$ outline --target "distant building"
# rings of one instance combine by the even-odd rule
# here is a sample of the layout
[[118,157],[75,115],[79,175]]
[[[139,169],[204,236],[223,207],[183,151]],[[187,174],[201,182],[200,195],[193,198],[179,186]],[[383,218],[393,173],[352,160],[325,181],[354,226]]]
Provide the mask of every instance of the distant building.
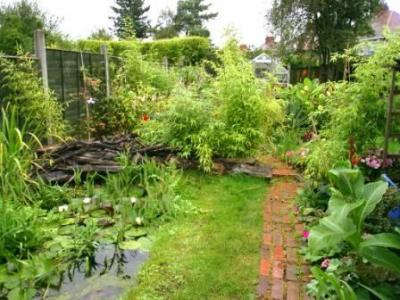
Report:
[[254,68],[255,73],[257,77],[261,78],[265,77],[266,72],[273,74],[277,78],[280,83],[285,84],[289,84],[289,70],[284,67],[279,60],[272,57],[264,53],[262,53],[253,59],[252,61]]
[[274,36],[266,36],[264,43],[260,48],[265,51],[275,50],[277,48],[277,44]]
[[368,38],[368,40],[382,40],[384,39],[383,32],[385,28],[388,28],[392,32],[400,30],[400,15],[398,12],[387,9],[383,9],[374,19],[372,23],[372,27],[374,32],[374,36]]
[[382,11],[378,13],[376,17],[373,20],[371,26],[373,30],[373,35],[361,38],[361,42],[368,42],[361,50],[361,55],[366,56],[371,56],[374,54],[377,42],[385,40],[383,33],[386,28],[393,32],[400,31],[400,15],[398,12],[390,10],[386,6]]

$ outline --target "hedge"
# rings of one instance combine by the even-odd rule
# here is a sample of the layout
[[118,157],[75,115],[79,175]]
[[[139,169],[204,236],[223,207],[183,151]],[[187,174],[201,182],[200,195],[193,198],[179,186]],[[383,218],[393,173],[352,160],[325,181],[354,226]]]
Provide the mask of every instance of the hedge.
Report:
[[112,41],[90,40],[79,40],[76,45],[76,50],[92,52],[99,52],[101,45],[107,45],[109,50],[110,55],[117,56],[121,56],[124,51],[129,50],[138,50],[147,57],[154,60],[161,61],[165,57],[167,57],[170,64],[177,64],[181,62],[188,64],[197,64],[206,59],[214,59],[215,51],[209,39],[204,37],[178,37],[176,38],[145,42],[139,42],[134,40],[130,41]]

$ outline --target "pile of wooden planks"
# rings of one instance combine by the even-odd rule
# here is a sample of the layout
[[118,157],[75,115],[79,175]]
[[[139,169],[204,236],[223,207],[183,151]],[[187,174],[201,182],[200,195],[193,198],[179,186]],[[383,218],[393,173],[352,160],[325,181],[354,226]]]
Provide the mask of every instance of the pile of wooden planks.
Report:
[[[51,182],[65,183],[73,181],[74,176],[77,171],[84,175],[88,173],[95,172],[102,174],[120,172],[121,166],[118,161],[119,156],[124,153],[130,156],[135,162],[140,163],[146,157],[153,158],[160,162],[167,162],[173,160],[180,168],[191,168],[198,167],[197,161],[193,159],[184,159],[178,156],[178,150],[162,145],[153,145],[149,146],[142,143],[139,139],[137,135],[132,134],[130,135],[118,136],[111,139],[106,139],[95,141],[74,141],[45,147],[37,150],[38,160],[35,165],[35,173],[46,181]],[[272,177],[271,168],[254,160],[216,159],[214,162],[214,173],[222,174],[227,173],[242,173],[254,176],[266,178]]]
[[84,173],[94,172],[103,173],[113,173],[121,171],[121,166],[118,162],[118,158],[121,154],[125,153],[138,161],[145,156],[156,157],[167,161],[171,157],[176,155],[176,152],[172,149],[162,145],[145,146],[136,135],[126,135],[109,139],[94,141],[76,141],[44,147],[37,150],[38,161],[35,169],[39,176],[50,182],[67,182],[73,179],[74,173],[77,171]]

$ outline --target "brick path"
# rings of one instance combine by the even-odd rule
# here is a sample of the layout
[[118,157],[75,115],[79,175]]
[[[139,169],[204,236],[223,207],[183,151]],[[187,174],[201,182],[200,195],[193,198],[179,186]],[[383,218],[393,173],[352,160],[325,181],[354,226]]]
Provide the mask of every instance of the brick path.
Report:
[[299,184],[294,179],[295,171],[286,166],[278,163],[274,159],[275,171],[279,179],[274,180],[267,197],[264,209],[264,217],[263,240],[261,253],[260,270],[260,276],[258,290],[259,299],[283,299],[292,300],[309,299],[305,294],[305,286],[308,280],[309,274],[309,270],[298,253],[298,250],[303,242],[302,235],[304,229],[303,225],[297,222],[294,200]]

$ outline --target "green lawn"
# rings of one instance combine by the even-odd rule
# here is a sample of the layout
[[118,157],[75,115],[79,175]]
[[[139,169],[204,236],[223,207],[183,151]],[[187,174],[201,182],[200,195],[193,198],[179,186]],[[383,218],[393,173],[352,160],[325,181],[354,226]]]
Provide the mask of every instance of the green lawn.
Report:
[[139,285],[130,292],[126,299],[183,299],[187,300],[204,299],[254,299],[258,276],[258,268],[262,235],[262,210],[267,184],[265,180],[241,176],[211,176],[192,172],[185,175],[181,190],[182,197],[190,199],[199,212],[180,218],[160,228],[156,236],[150,259],[144,266],[139,277]]

